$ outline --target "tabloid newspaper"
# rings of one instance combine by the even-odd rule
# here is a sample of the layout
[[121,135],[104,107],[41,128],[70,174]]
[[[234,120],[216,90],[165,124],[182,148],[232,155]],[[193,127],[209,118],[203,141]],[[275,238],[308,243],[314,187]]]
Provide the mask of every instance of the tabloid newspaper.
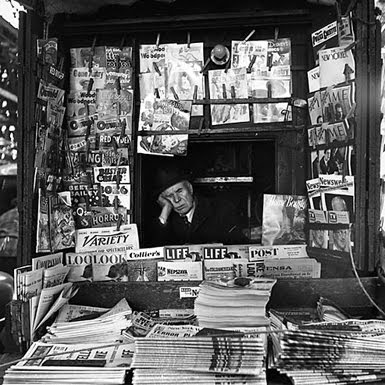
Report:
[[263,207],[262,230],[262,245],[273,245],[298,244],[305,243],[306,239],[304,230],[307,206],[307,201],[306,196],[292,195],[268,194],[264,194]]
[[[248,88],[247,83],[246,68],[234,68],[236,69],[222,70],[208,70],[209,78],[210,99],[248,98]],[[249,122],[250,120],[249,106],[246,104],[213,104],[211,107],[211,111],[212,125],[235,123]]]
[[136,224],[122,225],[119,230],[109,227],[84,229],[76,230],[76,235],[75,252],[88,252],[97,251],[114,252],[135,249],[139,249],[139,241],[137,228]]
[[85,316],[94,315],[100,315],[105,313],[110,309],[108,308],[96,307],[90,306],[70,304],[65,304],[58,312],[57,316],[54,323],[64,322],[68,322]]
[[158,281],[180,281],[201,280],[203,279],[202,262],[187,262],[158,262]]

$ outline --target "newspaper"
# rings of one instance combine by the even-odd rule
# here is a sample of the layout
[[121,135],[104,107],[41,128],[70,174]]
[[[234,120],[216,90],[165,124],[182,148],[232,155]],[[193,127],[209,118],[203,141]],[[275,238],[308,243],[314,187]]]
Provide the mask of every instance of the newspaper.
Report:
[[158,262],[158,281],[176,281],[203,280],[202,262]]
[[22,284],[20,290],[18,298],[23,301],[27,301],[33,297],[39,296],[42,289],[43,281],[43,268],[33,270],[20,273],[19,278]]
[[93,315],[100,315],[107,312],[110,309],[106,308],[89,306],[69,304],[67,302],[58,312],[58,314],[55,320],[55,323],[64,322],[68,322],[80,318]]
[[42,287],[43,289],[63,284],[66,277],[70,269],[68,266],[65,266],[61,264],[60,264],[44,269],[43,276],[43,282]]
[[[246,68],[234,68],[236,69],[222,70],[212,70],[208,72],[209,77],[210,99],[248,98],[248,88],[247,83]],[[250,121],[249,106],[246,104],[213,104],[211,107],[211,111],[212,125],[248,122]]]
[[122,225],[119,231],[111,227],[95,228],[76,230],[76,237],[75,252],[88,252],[99,251],[112,252],[121,251],[139,248],[139,241],[137,228],[136,224]]
[[146,338],[160,338],[158,337],[167,338],[182,338],[191,337],[195,335],[201,328],[197,326],[191,325],[166,325],[158,324],[153,326],[146,336]]
[[54,266],[59,264],[63,264],[63,254],[62,252],[58,252],[58,253],[41,256],[33,258],[32,259],[32,270],[36,270],[42,268],[46,269]]
[[298,244],[305,243],[305,238],[304,228],[306,215],[307,205],[306,197],[295,195],[264,194],[262,228],[262,245],[266,246],[279,244],[283,245],[288,244]]

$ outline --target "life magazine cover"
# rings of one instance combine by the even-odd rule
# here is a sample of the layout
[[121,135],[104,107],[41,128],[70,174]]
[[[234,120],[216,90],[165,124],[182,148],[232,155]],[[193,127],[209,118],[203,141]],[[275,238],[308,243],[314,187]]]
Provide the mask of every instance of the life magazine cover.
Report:
[[[235,68],[237,69],[221,70],[212,70],[208,72],[209,76],[210,98],[215,99],[248,98],[248,88],[247,83],[246,68]],[[250,120],[249,108],[248,104],[213,104],[211,107],[211,116],[213,125],[234,123],[249,122]]]
[[298,244],[305,243],[306,239],[304,229],[306,217],[307,203],[306,196],[271,194],[264,194],[263,207],[262,232],[262,245]]

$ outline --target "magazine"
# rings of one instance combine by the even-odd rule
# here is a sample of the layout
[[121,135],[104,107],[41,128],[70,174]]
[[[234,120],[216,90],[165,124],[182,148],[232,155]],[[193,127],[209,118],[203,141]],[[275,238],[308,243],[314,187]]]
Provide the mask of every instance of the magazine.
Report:
[[124,90],[132,88],[132,47],[124,47],[123,48],[106,46],[106,88],[117,88],[117,81],[119,81],[119,87]]
[[320,90],[320,79],[319,66],[316,66],[316,67],[312,69],[307,72],[308,82],[309,93],[312,93]]
[[96,110],[99,114],[100,117],[126,115],[132,115],[133,106],[133,90],[128,89],[126,90],[122,90],[118,93],[119,92],[115,89],[96,89]]
[[320,229],[310,229],[309,232],[309,246],[311,247],[324,249],[328,249],[328,230]]
[[307,207],[307,201],[305,196],[293,195],[264,194],[263,207],[262,230],[262,246],[273,245],[298,244],[305,243],[306,239],[304,230]]
[[351,49],[347,50],[343,47],[338,47],[322,50],[319,53],[320,82],[321,88],[326,87],[333,86],[337,84],[346,82],[355,79],[355,65],[354,56]]
[[315,63],[318,64],[319,62],[319,54],[318,56],[319,51],[327,48],[338,47],[338,39],[337,22],[335,21],[315,31],[311,34],[311,38]]
[[315,125],[320,124],[323,122],[323,111],[321,101],[321,91],[317,91],[313,93],[315,94],[310,94],[307,99],[308,101],[308,109],[310,120],[311,125]]
[[351,236],[351,229],[343,228],[335,228],[337,229],[329,230],[328,233],[328,238],[329,242],[328,245],[328,249],[341,252],[350,253],[352,248],[353,244]]
[[96,251],[113,252],[135,249],[139,249],[139,241],[137,228],[136,224],[122,225],[119,231],[110,227],[84,229],[76,230],[76,235],[75,252],[92,252]]
[[320,96],[321,100],[323,121],[332,123],[336,121],[340,121],[344,119],[351,114],[351,112],[355,105],[355,90],[354,83],[350,83],[348,84],[335,86],[333,87],[329,87],[324,90],[322,90]]
[[94,90],[90,92],[84,91],[71,91],[67,94],[66,113],[67,117],[71,118],[83,116],[88,115],[92,115],[96,113],[96,91]]
[[70,252],[65,255],[66,266],[70,268],[67,278],[67,282],[92,281],[92,262],[94,257],[94,253],[74,253]]
[[202,262],[185,262],[187,261],[179,262],[167,262],[160,261],[158,264],[158,281],[186,281],[201,280],[203,279]]
[[56,38],[51,38],[47,39],[37,39],[37,57],[43,61],[43,63],[55,65],[57,64],[58,52],[58,39]]
[[291,66],[291,42],[290,38],[281,38],[279,39],[272,39],[268,40],[268,49],[267,53],[268,57],[268,66],[270,67]]
[[[249,40],[245,42],[241,41],[232,41],[231,46],[231,68],[235,69],[244,67],[245,68],[249,67],[250,63],[255,60],[254,65],[256,67],[267,67],[268,61],[268,48],[269,42],[265,40],[255,41]],[[273,54],[273,49],[276,47],[271,46],[271,51]],[[256,59],[252,59],[255,55]]]
[[49,223],[49,201],[48,197],[44,195],[42,189],[39,188],[38,193],[38,212],[36,237],[36,252],[38,253],[51,252],[51,243]]
[[287,103],[253,103],[253,119],[254,123],[263,123],[282,122],[287,120],[286,116],[288,105]]
[[[74,67],[76,68],[71,68],[69,77],[70,81],[70,91],[87,92],[93,90],[101,89],[105,88],[106,80],[106,75],[105,68],[101,68],[93,69],[90,73],[89,68],[85,67]],[[93,83],[90,85],[91,79]]]
[[249,261],[255,261],[263,259],[271,259],[275,258],[279,259],[300,258],[307,258],[306,245],[276,245],[272,246],[250,246],[249,257]]
[[[248,90],[246,72],[246,68],[235,68],[237,69],[221,70],[212,70],[208,72],[209,76],[210,98],[215,99],[248,98]],[[212,125],[236,123],[249,122],[250,120],[249,106],[246,104],[213,104],[211,107],[211,111]]]
[[94,179],[95,183],[106,184],[116,183],[123,184],[130,184],[130,166],[118,166],[116,167],[96,167],[93,169],[94,175]]
[[215,281],[220,280],[227,281],[235,278],[233,265],[233,261],[230,259],[206,259],[204,262],[204,279],[207,281]]

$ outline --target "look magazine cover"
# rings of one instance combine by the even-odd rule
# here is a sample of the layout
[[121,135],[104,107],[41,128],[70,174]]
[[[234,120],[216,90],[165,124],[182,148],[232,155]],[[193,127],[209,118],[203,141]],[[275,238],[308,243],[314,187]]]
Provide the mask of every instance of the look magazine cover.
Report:
[[306,217],[307,201],[305,196],[272,194],[264,194],[263,209],[262,234],[262,246],[272,245],[299,244],[305,243],[306,239],[304,229]]

